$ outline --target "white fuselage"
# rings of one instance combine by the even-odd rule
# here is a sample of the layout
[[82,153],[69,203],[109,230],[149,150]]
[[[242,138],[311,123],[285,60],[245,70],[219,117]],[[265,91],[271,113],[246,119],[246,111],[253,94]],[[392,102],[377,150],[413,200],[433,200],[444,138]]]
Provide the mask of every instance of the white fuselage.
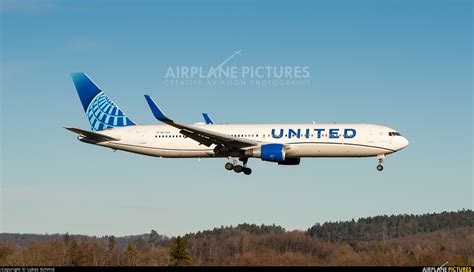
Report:
[[[405,137],[398,135],[390,135],[397,130],[384,126],[367,124],[253,124],[249,125],[235,124],[216,124],[212,125],[194,124],[196,126],[212,131],[230,135],[240,138],[257,141],[263,145],[270,143],[284,144],[289,147],[286,153],[286,158],[311,157],[366,157],[390,154],[402,149],[408,145],[408,141]],[[95,144],[115,149],[152,156],[176,158],[207,157],[218,157],[214,151],[215,145],[205,146],[192,139],[186,137],[180,133],[178,129],[168,125],[136,125],[116,128],[100,131],[101,133],[121,140],[96,143]]]

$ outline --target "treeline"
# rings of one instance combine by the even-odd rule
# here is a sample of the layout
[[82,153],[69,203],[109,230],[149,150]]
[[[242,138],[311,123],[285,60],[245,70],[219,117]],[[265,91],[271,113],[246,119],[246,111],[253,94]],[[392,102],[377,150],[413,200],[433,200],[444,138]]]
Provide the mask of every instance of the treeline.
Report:
[[406,215],[378,216],[343,222],[327,222],[323,224],[317,224],[307,230],[309,235],[320,238],[326,241],[340,241],[353,242],[382,240],[403,237],[419,233],[433,232],[439,230],[447,230],[462,227],[474,227],[474,212],[471,210],[462,210],[457,212],[447,212],[418,215]]
[[[92,237],[65,234],[61,235],[30,235],[0,234],[0,265],[42,265],[46,266],[75,265],[92,265],[96,266],[119,265],[132,266],[136,265],[157,266],[180,265],[441,265],[447,261],[452,265],[472,265],[474,261],[474,231],[472,211],[463,210],[459,212],[423,215],[381,216],[348,222],[328,223],[314,226],[307,231],[287,231],[280,226],[270,225],[241,224],[234,227],[222,227],[200,232],[187,234],[183,237],[169,238],[153,230],[148,234],[115,238],[114,236]],[[355,237],[372,237],[363,239],[336,239],[332,237],[340,237],[351,238],[344,229],[354,229],[354,224],[363,223],[367,226],[366,233],[348,231]],[[379,226],[387,226],[399,221],[400,229],[405,224],[408,230],[403,232],[399,229],[397,236],[387,229],[380,231]],[[330,229],[331,239],[314,234],[323,226]],[[436,227],[425,227],[434,223]],[[340,230],[344,235],[338,234]]]
[[223,233],[222,236],[200,236],[190,235],[186,237],[191,258],[191,264],[196,265],[247,265],[251,266],[288,265],[322,266],[329,265],[334,266],[389,265],[416,266],[441,265],[447,261],[452,265],[472,265],[474,261],[474,227],[465,227],[452,230],[441,230],[436,232],[413,235],[398,239],[378,241],[350,243],[344,242],[327,242],[318,238],[312,237],[301,231],[293,231],[280,234],[276,233],[269,233],[257,235],[244,232],[231,236]]
[[102,246],[107,246],[110,240],[113,240],[116,247],[123,249],[127,247],[129,243],[138,244],[145,243],[149,240],[151,235],[154,243],[158,243],[170,240],[170,238],[164,235],[159,235],[156,231],[152,230],[151,234],[145,234],[125,236],[120,237],[110,236],[104,236],[100,237],[92,236],[80,235],[68,234],[70,233],[62,234],[30,234],[8,233],[0,233],[0,241],[6,242],[19,246],[26,246],[34,242],[49,240],[54,240],[63,239],[65,236],[67,240],[73,239],[79,241],[87,240],[91,238],[95,240],[96,242]]
[[[156,266],[161,265],[172,265],[173,261],[169,258],[170,250],[169,245],[176,239],[169,239],[153,230],[148,234],[121,237],[117,238],[113,236],[95,237],[90,237],[82,235],[70,235],[67,233],[63,235],[37,235],[0,234],[0,265],[15,266],[13,265],[30,266],[40,265],[49,266],[117,266],[152,265]],[[35,241],[30,239],[35,237],[40,238]],[[19,241],[19,243],[11,242],[13,241]],[[30,241],[25,245],[26,240]]]

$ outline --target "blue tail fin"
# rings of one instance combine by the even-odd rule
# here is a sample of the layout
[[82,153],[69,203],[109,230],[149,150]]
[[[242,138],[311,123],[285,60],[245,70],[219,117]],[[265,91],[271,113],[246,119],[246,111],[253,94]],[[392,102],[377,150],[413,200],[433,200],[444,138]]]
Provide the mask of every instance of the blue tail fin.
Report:
[[110,100],[104,92],[84,73],[71,73],[71,76],[89,122],[93,131],[97,131],[111,128],[135,125],[135,123],[128,118],[115,104],[112,100]]
[[206,124],[210,125],[208,124],[214,124],[213,120],[211,119],[207,113],[202,113],[204,119],[206,123]]

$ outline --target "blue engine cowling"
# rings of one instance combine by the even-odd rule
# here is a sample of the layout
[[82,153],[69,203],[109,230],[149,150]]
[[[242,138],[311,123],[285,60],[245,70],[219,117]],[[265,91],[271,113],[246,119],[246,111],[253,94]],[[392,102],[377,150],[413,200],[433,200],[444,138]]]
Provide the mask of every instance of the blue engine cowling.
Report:
[[280,162],[285,160],[285,149],[283,145],[281,144],[266,144],[261,146],[261,159],[265,161],[278,162]]

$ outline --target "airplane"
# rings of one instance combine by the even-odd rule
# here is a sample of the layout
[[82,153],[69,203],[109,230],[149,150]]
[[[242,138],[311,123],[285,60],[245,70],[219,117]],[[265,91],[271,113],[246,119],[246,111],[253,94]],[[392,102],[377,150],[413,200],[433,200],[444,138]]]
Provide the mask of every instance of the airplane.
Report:
[[203,115],[207,123],[183,124],[170,119],[159,107],[149,95],[144,96],[153,115],[163,125],[140,125],[129,118],[85,73],[72,73],[71,76],[90,125],[91,131],[69,127],[65,128],[79,135],[78,140],[85,143],[138,154],[167,158],[228,158],[225,169],[250,176],[252,170],[247,165],[249,158],[256,158],[281,165],[299,165],[302,158],[327,157],[377,157],[378,161],[377,170],[382,172],[384,160],[387,156],[408,147],[409,141],[396,130],[385,126],[370,124],[293,124],[214,124],[207,114]]

